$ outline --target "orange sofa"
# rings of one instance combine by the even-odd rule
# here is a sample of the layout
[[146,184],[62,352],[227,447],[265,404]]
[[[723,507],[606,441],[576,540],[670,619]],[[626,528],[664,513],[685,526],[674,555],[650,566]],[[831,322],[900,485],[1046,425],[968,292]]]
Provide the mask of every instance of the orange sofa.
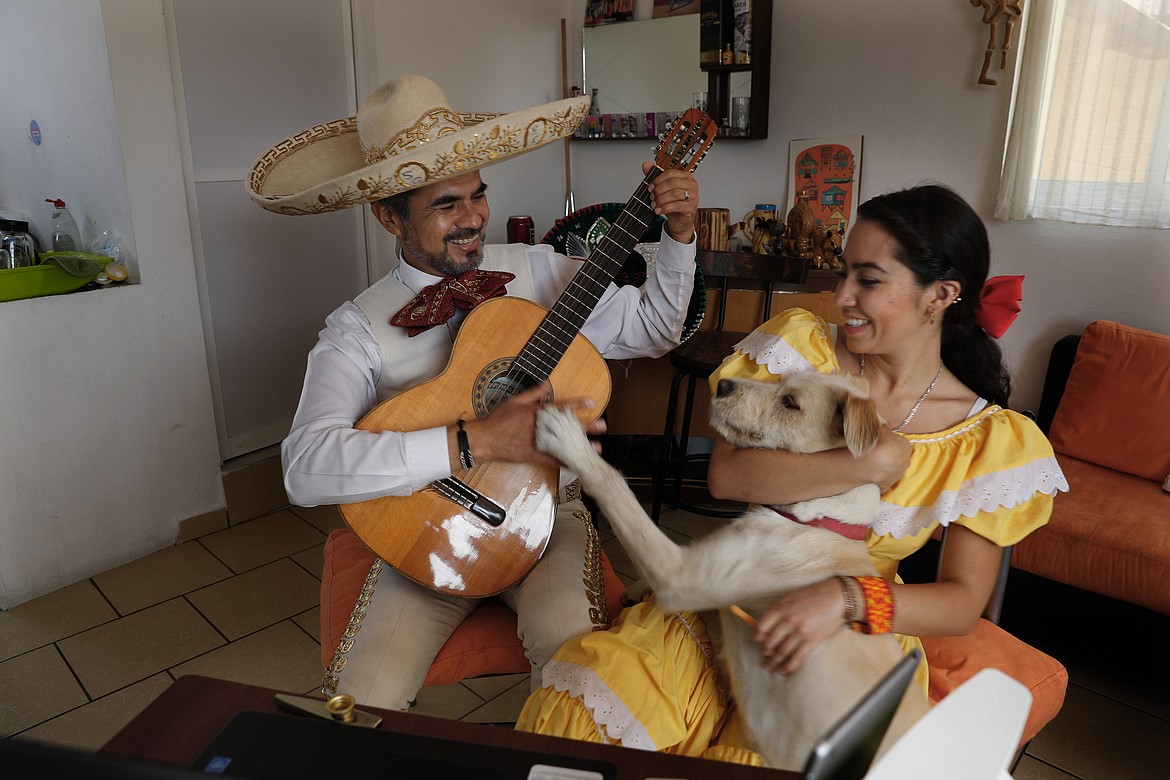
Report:
[[1106,321],[1094,321],[1078,336],[1065,336],[1053,349],[1038,417],[1039,426],[1047,432],[1070,487],[1070,492],[1056,496],[1051,521],[1016,545],[1011,565],[1033,574],[1170,615],[1170,495],[1162,487],[1170,472],[1170,337]]

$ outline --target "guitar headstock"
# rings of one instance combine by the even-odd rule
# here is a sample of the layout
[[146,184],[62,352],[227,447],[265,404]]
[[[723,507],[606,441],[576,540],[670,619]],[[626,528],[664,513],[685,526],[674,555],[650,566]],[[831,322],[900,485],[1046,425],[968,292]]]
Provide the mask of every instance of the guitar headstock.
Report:
[[693,172],[714,142],[718,127],[712,118],[698,108],[691,108],[686,111],[676,120],[668,126],[660,142],[655,148],[655,164],[663,170],[674,169],[682,169]]

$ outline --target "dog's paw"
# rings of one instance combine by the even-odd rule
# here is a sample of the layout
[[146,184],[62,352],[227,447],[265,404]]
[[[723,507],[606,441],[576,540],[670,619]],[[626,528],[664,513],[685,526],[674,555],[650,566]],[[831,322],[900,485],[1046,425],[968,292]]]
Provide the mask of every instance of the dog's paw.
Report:
[[640,579],[628,585],[621,598],[623,605],[630,606],[642,602],[654,592],[648,581],[644,579]]
[[538,412],[536,420],[536,444],[538,449],[552,456],[570,468],[574,468],[585,459],[595,455],[595,451],[588,439],[575,413],[549,405],[543,408]]

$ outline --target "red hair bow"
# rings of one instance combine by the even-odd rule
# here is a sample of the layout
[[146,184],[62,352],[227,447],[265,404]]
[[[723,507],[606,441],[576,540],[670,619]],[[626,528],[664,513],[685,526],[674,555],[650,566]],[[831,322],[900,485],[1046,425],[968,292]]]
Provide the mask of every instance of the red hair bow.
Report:
[[998,339],[1006,332],[1021,310],[1023,275],[1013,276],[1005,275],[989,278],[984,285],[974,311],[974,317],[978,325],[993,338]]

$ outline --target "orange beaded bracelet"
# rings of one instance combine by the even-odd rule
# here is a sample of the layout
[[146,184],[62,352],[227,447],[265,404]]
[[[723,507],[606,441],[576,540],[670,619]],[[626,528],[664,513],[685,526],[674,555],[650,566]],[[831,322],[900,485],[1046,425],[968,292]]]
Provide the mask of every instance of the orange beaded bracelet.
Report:
[[852,577],[860,585],[866,604],[866,617],[864,623],[855,622],[850,626],[855,630],[870,634],[886,633],[891,631],[894,615],[894,601],[890,585],[885,579],[876,576]]

